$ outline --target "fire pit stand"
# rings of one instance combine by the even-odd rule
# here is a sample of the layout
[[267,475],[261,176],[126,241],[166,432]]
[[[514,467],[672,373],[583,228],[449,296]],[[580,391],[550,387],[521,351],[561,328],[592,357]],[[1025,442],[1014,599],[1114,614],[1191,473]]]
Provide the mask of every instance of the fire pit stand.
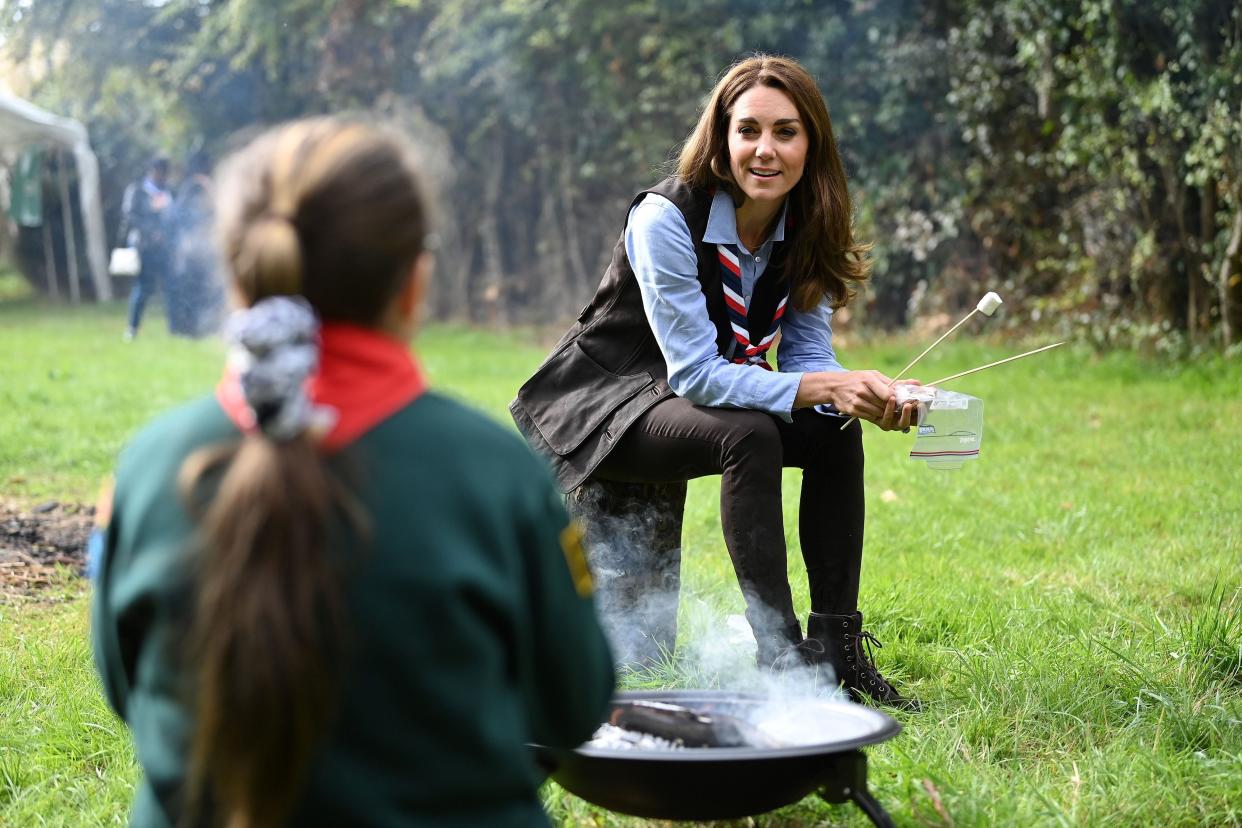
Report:
[[[813,744],[773,748],[731,747],[670,750],[629,750],[583,746],[571,751],[532,746],[540,763],[551,770],[551,777],[567,791],[602,808],[624,814],[655,819],[701,821],[743,818],[783,807],[816,792],[829,803],[854,802],[878,828],[892,828],[893,822],[867,788],[867,759],[861,748],[890,739],[900,731],[900,724],[882,712],[845,702],[815,701],[808,713],[830,723],[833,736]],[[678,705],[709,715],[714,712],[743,718],[764,703],[761,698],[723,691],[639,691],[618,694],[616,702],[649,701]]]
[[867,787],[867,762],[865,754],[860,750],[855,750],[833,755],[831,761],[825,764],[825,778],[829,780],[819,790],[819,795],[826,801],[833,804],[852,802],[864,813],[877,828],[895,828],[894,823],[880,804],[870,793]]

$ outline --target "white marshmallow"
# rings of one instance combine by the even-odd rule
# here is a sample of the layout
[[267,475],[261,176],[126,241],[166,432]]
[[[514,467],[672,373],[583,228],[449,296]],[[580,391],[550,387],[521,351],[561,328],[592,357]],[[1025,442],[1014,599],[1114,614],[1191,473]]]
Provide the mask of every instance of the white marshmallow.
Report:
[[984,314],[988,316],[992,316],[996,309],[1003,303],[1001,298],[996,292],[988,292],[979,302],[976,309]]

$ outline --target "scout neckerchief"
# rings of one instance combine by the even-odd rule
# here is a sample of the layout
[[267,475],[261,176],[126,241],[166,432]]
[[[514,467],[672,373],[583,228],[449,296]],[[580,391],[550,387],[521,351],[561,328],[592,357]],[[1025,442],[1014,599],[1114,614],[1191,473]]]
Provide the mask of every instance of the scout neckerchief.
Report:
[[718,257],[721,267],[722,287],[731,327],[738,348],[731,348],[731,361],[735,363],[757,365],[767,370],[773,370],[765,356],[779,332],[780,324],[789,296],[788,287],[778,304],[766,333],[761,339],[755,342],[751,336],[747,314],[748,310],[743,294],[740,265],[736,247],[731,244],[717,244]]
[[[332,412],[334,421],[320,440],[320,447],[329,452],[341,449],[414,400],[426,390],[425,379],[407,344],[375,330],[347,324],[327,322],[320,327],[320,350],[318,371],[308,380],[307,392],[314,405]],[[216,397],[229,418],[244,432],[254,431],[254,417],[243,396],[236,375],[227,369],[216,390]]]

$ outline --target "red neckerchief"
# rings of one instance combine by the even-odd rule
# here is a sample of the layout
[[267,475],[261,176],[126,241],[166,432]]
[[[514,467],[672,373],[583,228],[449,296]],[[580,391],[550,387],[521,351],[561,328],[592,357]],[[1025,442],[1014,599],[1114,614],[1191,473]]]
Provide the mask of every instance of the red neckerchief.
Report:
[[[320,440],[321,447],[329,452],[341,449],[414,400],[426,390],[425,379],[407,344],[378,331],[350,324],[329,322],[322,325],[320,331],[320,359],[317,373],[308,379],[307,390],[311,400],[316,406],[328,408],[335,414],[335,422]],[[249,432],[255,429],[253,413],[244,400],[235,372],[226,367],[225,373],[216,389],[216,397],[227,415],[241,430]]]

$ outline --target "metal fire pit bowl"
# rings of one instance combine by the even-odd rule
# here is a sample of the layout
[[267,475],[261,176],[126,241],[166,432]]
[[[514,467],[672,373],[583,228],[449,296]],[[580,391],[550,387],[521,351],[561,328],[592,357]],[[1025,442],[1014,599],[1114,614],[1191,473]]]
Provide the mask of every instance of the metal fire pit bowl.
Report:
[[[540,763],[552,770],[551,777],[570,793],[610,811],[654,819],[703,821],[740,818],[762,813],[796,802],[816,790],[828,803],[855,802],[879,828],[892,826],[891,820],[867,790],[865,746],[885,741],[900,733],[901,725],[884,713],[853,703],[826,700],[808,703],[808,715],[831,717],[836,737],[820,743],[783,748],[722,747],[669,750],[604,749],[584,746],[569,751],[533,746]],[[679,705],[703,714],[720,713],[743,718],[768,702],[760,697],[723,691],[691,690],[683,691],[636,691],[617,694],[615,702],[650,701]]]

